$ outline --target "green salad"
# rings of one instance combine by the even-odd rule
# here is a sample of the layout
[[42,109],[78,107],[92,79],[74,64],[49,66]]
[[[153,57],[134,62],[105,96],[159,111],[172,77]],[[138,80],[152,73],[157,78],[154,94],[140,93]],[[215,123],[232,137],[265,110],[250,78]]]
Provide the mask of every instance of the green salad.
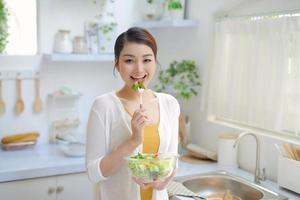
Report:
[[145,89],[145,87],[143,83],[144,82],[136,82],[132,85],[131,89],[135,91],[136,92],[140,90],[141,89]]
[[144,154],[138,153],[137,155],[129,157],[128,166],[132,174],[136,177],[142,179],[145,183],[163,179],[167,177],[171,174],[175,167],[175,156],[161,157],[157,154]]

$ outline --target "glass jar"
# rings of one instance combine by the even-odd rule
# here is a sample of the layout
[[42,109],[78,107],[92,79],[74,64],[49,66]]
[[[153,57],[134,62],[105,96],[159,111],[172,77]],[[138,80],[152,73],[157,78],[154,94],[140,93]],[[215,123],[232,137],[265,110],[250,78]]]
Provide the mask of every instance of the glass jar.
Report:
[[54,52],[57,53],[72,53],[72,43],[71,39],[70,32],[69,30],[59,30],[56,35],[55,37],[54,46]]
[[84,37],[80,36],[76,36],[75,38],[74,36],[73,43],[73,53],[88,53],[88,50],[86,42]]

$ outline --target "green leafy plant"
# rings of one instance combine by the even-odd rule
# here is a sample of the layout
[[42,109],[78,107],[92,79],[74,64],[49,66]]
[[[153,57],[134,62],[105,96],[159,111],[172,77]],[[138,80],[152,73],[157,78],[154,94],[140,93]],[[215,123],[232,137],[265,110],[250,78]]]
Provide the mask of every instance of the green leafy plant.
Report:
[[165,92],[173,94],[177,98],[181,98],[185,100],[189,100],[193,96],[197,96],[197,87],[201,86],[200,79],[198,72],[198,68],[193,60],[182,60],[181,62],[175,61],[172,62],[167,69],[159,71],[158,78],[159,83],[154,85],[154,90],[158,92]]
[[183,6],[182,5],[181,0],[168,0],[167,5],[168,9],[171,10],[177,10],[182,9]]
[[0,53],[3,53],[8,42],[8,38],[7,40],[9,34],[8,33],[8,23],[7,25],[8,18],[7,20],[8,13],[4,0],[0,0]]

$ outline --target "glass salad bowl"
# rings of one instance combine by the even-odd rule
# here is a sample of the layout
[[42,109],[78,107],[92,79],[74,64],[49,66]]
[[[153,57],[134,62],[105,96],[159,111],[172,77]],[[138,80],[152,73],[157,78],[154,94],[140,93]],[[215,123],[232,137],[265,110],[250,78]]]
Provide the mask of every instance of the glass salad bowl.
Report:
[[163,181],[173,173],[176,168],[177,163],[178,155],[169,153],[147,154],[138,153],[138,154],[130,156],[126,158],[128,166],[128,168],[132,176],[139,179],[140,180],[144,183],[149,183],[155,181]]

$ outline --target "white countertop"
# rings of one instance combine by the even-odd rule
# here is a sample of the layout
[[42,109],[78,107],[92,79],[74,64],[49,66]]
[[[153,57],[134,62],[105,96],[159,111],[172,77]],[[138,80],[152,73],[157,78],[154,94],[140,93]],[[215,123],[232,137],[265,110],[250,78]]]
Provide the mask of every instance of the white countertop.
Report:
[[[0,150],[0,183],[5,182],[41,177],[60,175],[75,173],[85,172],[85,157],[66,157],[55,144],[39,144],[32,148],[24,150],[8,151]],[[240,169],[232,169],[228,168],[226,169],[219,167],[216,163],[210,164],[191,164],[180,161],[177,171],[176,178],[189,175],[216,171],[217,170],[224,170],[253,182],[253,174],[244,171]],[[286,190],[278,187],[276,183],[269,181],[263,181],[261,184],[262,186],[288,197],[289,199],[296,200],[300,200],[300,196],[295,193],[289,192]],[[192,199],[190,198],[179,198],[182,199]]]
[[29,149],[9,151],[4,151],[0,149],[0,183],[3,182],[32,178],[49,176],[83,172],[85,171],[85,157],[68,157],[63,154],[58,147],[58,145],[52,144],[37,144],[37,145]]

